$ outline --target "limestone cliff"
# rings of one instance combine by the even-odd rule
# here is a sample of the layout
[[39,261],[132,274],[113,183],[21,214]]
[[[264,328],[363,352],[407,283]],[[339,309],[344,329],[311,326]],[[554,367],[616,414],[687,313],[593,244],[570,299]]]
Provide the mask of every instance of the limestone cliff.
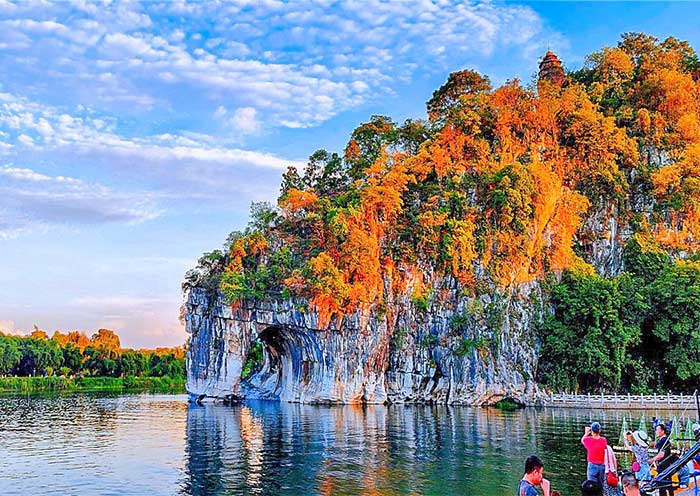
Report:
[[[318,330],[318,315],[308,311],[307,301],[296,299],[245,300],[234,309],[218,295],[213,298],[201,289],[190,290],[185,305],[187,331],[192,335],[188,356],[188,391],[193,399],[215,398],[222,399],[258,398],[307,403],[369,403],[436,402],[452,404],[491,404],[506,397],[524,403],[533,403],[538,396],[535,383],[536,349],[530,326],[539,311],[539,286],[534,283],[508,295],[485,295],[477,299],[462,298],[456,289],[442,289],[442,304],[422,312],[407,297],[392,305],[393,310],[380,315],[375,312],[366,315],[354,314],[334,323],[329,330]],[[241,380],[241,372],[252,344],[257,338],[263,342],[264,366],[245,380]]]

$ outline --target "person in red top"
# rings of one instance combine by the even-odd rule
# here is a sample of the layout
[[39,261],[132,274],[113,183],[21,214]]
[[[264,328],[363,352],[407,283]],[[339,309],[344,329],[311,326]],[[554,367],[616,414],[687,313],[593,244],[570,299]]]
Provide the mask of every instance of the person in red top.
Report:
[[587,452],[587,476],[588,480],[595,481],[602,487],[605,476],[605,453],[607,445],[607,441],[604,437],[600,435],[601,426],[598,422],[594,422],[589,426],[585,426],[585,435],[580,439]]

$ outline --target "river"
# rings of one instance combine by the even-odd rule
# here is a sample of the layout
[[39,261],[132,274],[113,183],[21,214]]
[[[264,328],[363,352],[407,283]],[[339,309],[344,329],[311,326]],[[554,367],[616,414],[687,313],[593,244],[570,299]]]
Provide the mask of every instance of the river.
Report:
[[[3,495],[282,495],[396,495],[400,494],[513,496],[526,456],[536,453],[544,460],[546,476],[564,496],[578,495],[577,486],[585,476],[585,455],[578,441],[586,424],[596,418],[614,440],[619,434],[623,412],[576,409],[526,409],[509,412],[488,408],[414,406],[342,406],[334,407],[256,402],[233,406],[187,404],[185,395],[77,393],[54,396],[4,396],[0,398],[0,487]],[[640,412],[633,414],[638,423]]]

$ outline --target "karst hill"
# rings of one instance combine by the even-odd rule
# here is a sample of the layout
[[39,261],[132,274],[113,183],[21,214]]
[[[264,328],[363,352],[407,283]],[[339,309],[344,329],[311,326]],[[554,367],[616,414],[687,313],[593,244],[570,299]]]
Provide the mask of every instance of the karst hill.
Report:
[[188,356],[188,389],[193,397],[233,399],[251,397],[303,402],[435,402],[473,404],[491,403],[506,397],[525,403],[536,401],[543,387],[573,391],[688,389],[700,374],[700,264],[697,260],[700,228],[700,60],[687,42],[628,32],[616,45],[591,54],[582,69],[569,72],[552,51],[541,59],[536,85],[513,80],[495,89],[487,77],[470,70],[452,73],[427,103],[427,120],[396,121],[377,115],[355,129],[342,153],[315,151],[302,174],[292,167],[284,175],[277,205],[254,204],[248,229],[231,234],[224,249],[205,254],[186,278],[184,316],[192,338]]

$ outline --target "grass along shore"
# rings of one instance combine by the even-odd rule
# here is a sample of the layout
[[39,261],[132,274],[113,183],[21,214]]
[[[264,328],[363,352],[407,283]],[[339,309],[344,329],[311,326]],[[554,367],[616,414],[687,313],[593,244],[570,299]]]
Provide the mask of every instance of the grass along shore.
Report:
[[144,377],[128,376],[123,378],[113,377],[76,377],[51,376],[47,377],[0,377],[0,391],[9,392],[61,391],[85,391],[102,390],[109,391],[114,390],[173,391],[184,392],[185,383],[186,381],[184,377],[171,378],[167,376],[159,377]]

